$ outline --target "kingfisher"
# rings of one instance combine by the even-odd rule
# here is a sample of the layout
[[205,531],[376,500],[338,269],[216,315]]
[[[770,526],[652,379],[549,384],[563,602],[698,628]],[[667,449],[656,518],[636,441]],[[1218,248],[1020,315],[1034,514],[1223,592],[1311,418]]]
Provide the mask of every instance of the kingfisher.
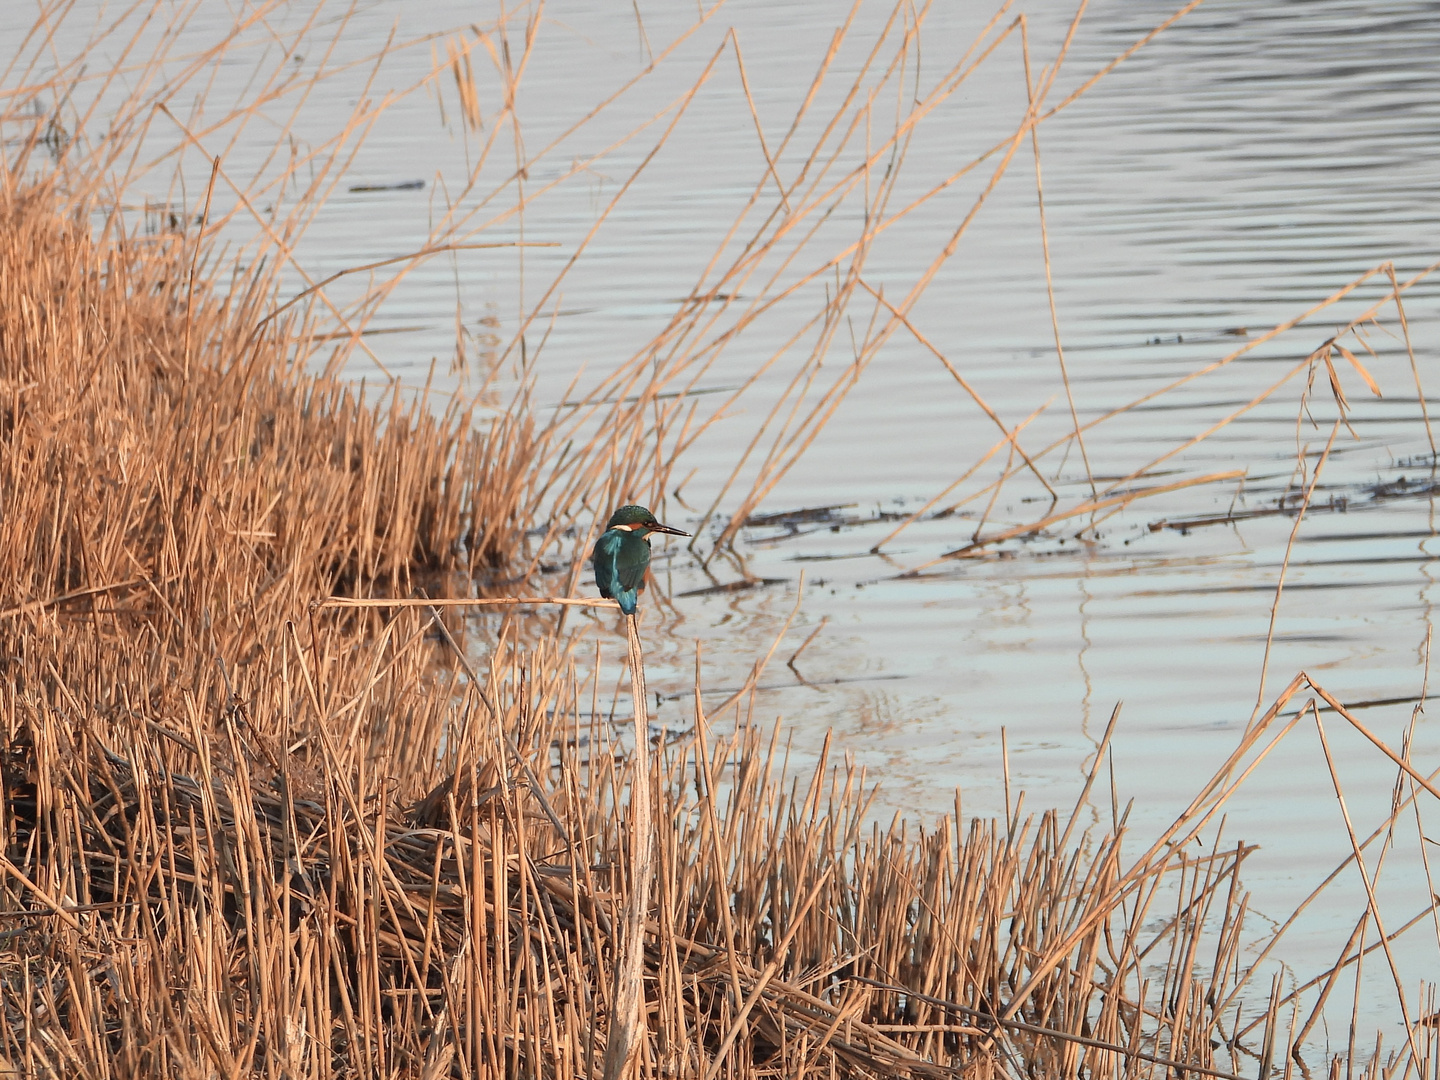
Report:
[[651,556],[649,535],[655,532],[687,537],[691,534],[660,523],[649,509],[638,505],[626,505],[617,509],[609,519],[606,530],[596,543],[593,553],[596,584],[603,597],[616,600],[625,615],[635,615],[640,590],[644,589],[644,580]]

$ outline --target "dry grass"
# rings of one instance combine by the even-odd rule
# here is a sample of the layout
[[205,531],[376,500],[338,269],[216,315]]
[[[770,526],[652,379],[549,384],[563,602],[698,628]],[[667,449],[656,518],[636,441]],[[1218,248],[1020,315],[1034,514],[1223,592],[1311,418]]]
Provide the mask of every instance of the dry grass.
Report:
[[[92,146],[86,118],[28,109],[93,77],[77,64],[7,100],[7,119],[34,119],[10,149],[0,190],[0,638],[8,674],[0,699],[4,797],[0,899],[0,1070],[33,1077],[599,1077],[612,1020],[623,911],[645,911],[639,1070],[645,1076],[1121,1077],[1292,1075],[1286,1048],[1305,1031],[1279,986],[1238,1014],[1252,976],[1238,872],[1249,848],[1194,843],[1269,749],[1315,709],[1281,715],[1307,682],[1297,677],[1182,817],[1137,857],[1117,809],[1106,827],[1081,828],[1082,808],[993,822],[877,825],[872,793],[852,769],[822,761],[804,783],[787,771],[781,743],[750,728],[719,739],[697,711],[693,739],[666,744],[643,771],[596,707],[611,672],[560,628],[500,635],[475,674],[428,607],[324,604],[327,598],[473,597],[528,582],[546,551],[585,552],[572,534],[617,491],[665,491],[678,457],[709,425],[683,396],[747,327],[785,301],[837,283],[797,334],[805,356],[753,443],[755,471],[724,532],[730,535],[808,447],[893,332],[915,332],[907,314],[966,226],[899,302],[886,301],[862,273],[870,241],[919,204],[887,210],[911,130],[1025,24],[997,20],[926,98],[904,96],[920,21],[901,5],[846,101],[795,165],[776,167],[793,146],[766,147],[767,169],[731,236],[746,236],[657,340],[549,424],[532,421],[524,394],[480,429],[468,403],[440,408],[393,385],[376,400],[335,377],[379,303],[416,260],[469,245],[538,196],[513,179],[446,218],[402,268],[343,311],[307,276],[300,302],[281,302],[277,271],[343,171],[350,144],[385,104],[363,101],[336,141],[250,189],[217,165],[211,177],[258,226],[250,248],[222,264],[200,206],[157,232],[134,228],[117,205],[152,123],[165,116],[192,146],[256,115],[254,103],[209,126],[180,121],[137,91]],[[447,47],[430,78],[454,81],[482,164],[514,124],[518,176],[526,159],[511,105],[535,36],[530,22],[512,46],[499,29]],[[633,785],[651,793],[656,874],[648,895],[632,895]],[[796,271],[819,225],[848,197],[864,203],[866,233]],[[1366,1076],[1433,1072],[1436,1028],[1415,1019],[1400,1057],[1371,1056]],[[861,294],[876,300],[851,368],[821,383],[821,361]],[[976,210],[1044,115],[1045,82],[1013,137],[947,179],[997,160]],[[870,119],[882,88],[900,101],[891,134],[846,168],[842,151]],[[510,88],[495,115],[480,115],[469,54],[484,46]],[[256,99],[305,98],[327,74],[260,80]],[[282,220],[256,208],[304,174],[312,185]],[[1051,521],[1136,498],[1111,486]],[[1035,470],[1017,435],[991,412],[1015,468]],[[1396,816],[1430,783],[1382,744],[1412,785]],[[774,210],[742,230],[769,185],[778,189]],[[1335,972],[1364,957],[1358,933]],[[475,216],[518,189],[513,209]],[[224,45],[186,69],[197,79]],[[343,335],[328,364],[318,349]]]
[[[30,1076],[595,1075],[607,1028],[627,838],[626,762],[587,706],[583,675],[561,639],[502,645],[488,660],[487,685],[461,684],[417,609],[314,610],[317,597],[406,593],[503,570],[529,519],[534,443],[519,419],[473,435],[463,412],[434,418],[423,403],[362,408],[350,386],[300,373],[301,316],[258,323],[260,296],[215,297],[180,234],[141,244],[117,226],[94,233],[51,186],[13,186],[2,209],[0,343],[6,357],[4,622],[5,851],[2,1055]],[[1150,1074],[1161,1057],[1212,1068],[1216,1017],[1204,1005],[1230,990],[1237,850],[1188,861],[1178,848],[1127,878],[1116,840],[1095,838],[1082,850],[1054,814],[1004,827],[943,823],[933,835],[868,828],[857,777],[818,769],[808,787],[792,789],[768,745],[749,732],[733,744],[674,748],[652,772],[659,871],[647,918],[645,1072],[694,1075],[934,1074],[950,1069],[1070,1075],[1083,1061],[1114,1075]],[[1181,907],[1156,940],[1142,931],[1170,870],[1179,872]],[[1194,946],[1210,912],[1225,913],[1230,945],[1202,970]],[[562,824],[551,823],[505,745],[517,741]],[[1146,958],[1168,952],[1173,959],[1152,987]]]

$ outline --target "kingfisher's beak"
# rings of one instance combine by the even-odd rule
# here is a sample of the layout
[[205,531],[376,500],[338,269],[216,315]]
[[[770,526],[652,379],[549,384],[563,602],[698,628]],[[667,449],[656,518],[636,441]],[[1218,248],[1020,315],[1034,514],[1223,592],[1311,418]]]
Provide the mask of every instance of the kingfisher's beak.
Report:
[[683,531],[657,522],[654,526],[650,527],[648,531],[654,533],[661,533],[686,537],[692,535]]

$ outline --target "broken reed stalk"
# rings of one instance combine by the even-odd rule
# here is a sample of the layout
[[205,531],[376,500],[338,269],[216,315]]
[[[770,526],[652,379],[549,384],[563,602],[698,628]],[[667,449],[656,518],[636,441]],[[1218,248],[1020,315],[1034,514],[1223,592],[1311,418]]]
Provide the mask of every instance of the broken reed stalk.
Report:
[[645,925],[654,870],[654,842],[651,819],[648,717],[648,696],[646,692],[643,653],[638,632],[638,614],[623,615],[627,631],[632,700],[634,707],[634,747],[631,768],[629,845],[629,878],[620,929],[619,945],[620,955],[614,971],[612,1015],[603,1060],[603,1080],[623,1080],[641,1046],[645,1012],[643,966],[646,943]]

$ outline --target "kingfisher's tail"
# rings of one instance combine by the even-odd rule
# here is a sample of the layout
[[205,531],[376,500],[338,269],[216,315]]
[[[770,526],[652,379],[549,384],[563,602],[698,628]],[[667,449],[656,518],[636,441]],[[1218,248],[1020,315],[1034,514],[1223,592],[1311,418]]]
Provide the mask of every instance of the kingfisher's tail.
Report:
[[616,593],[615,597],[623,613],[627,615],[634,615],[637,609],[638,599],[638,589],[622,589]]

